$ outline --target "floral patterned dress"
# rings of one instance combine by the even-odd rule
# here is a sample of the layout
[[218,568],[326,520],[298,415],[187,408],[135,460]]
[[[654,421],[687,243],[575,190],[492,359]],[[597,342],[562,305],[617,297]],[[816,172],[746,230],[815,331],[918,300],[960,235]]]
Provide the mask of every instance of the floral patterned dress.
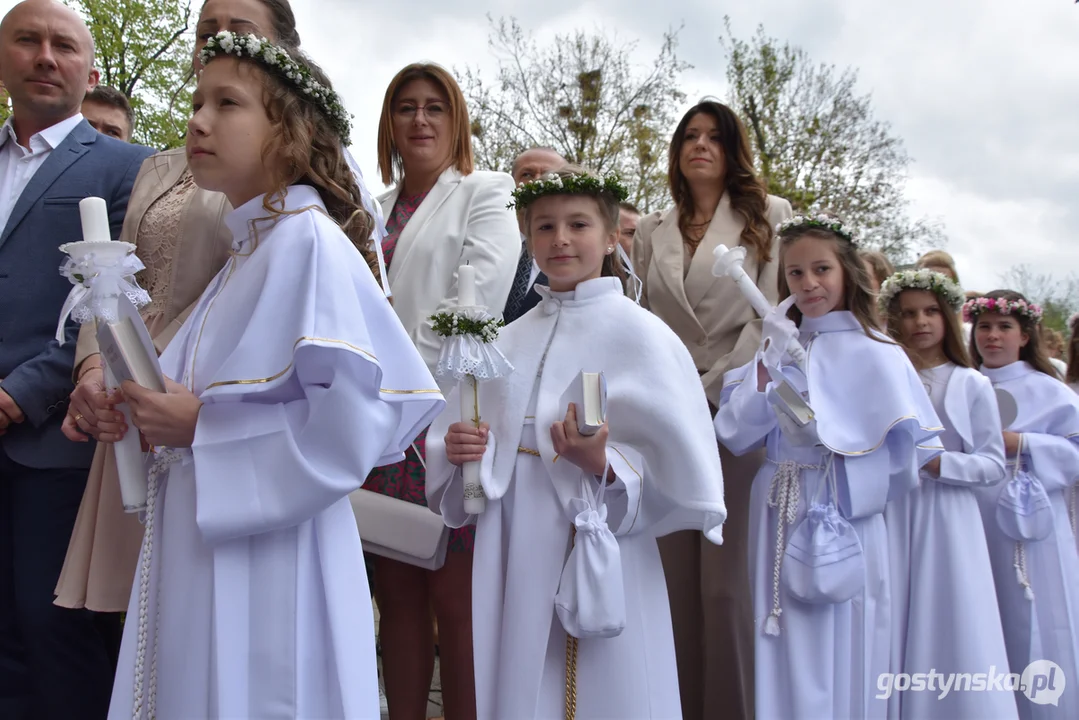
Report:
[[[417,504],[427,506],[425,490],[425,442],[427,431],[425,428],[406,452],[404,460],[392,465],[376,468],[369,475],[364,485],[365,489]],[[386,226],[387,234],[383,241],[383,252],[387,269],[391,266],[398,239],[408,221],[425,198],[427,192],[409,197],[399,195]],[[451,530],[448,547],[449,552],[473,552],[475,525]]]

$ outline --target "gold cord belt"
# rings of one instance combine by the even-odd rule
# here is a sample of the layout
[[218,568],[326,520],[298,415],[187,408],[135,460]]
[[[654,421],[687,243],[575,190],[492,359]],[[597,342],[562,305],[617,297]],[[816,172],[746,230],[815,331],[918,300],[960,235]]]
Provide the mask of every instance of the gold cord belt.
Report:
[[[565,698],[566,709],[565,720],[575,720],[577,701],[576,687],[577,671],[578,639],[567,633],[566,649]],[[571,544],[575,543],[576,528],[571,524]]]
[[518,447],[518,452],[530,455],[537,457],[541,457],[539,451],[521,446]]

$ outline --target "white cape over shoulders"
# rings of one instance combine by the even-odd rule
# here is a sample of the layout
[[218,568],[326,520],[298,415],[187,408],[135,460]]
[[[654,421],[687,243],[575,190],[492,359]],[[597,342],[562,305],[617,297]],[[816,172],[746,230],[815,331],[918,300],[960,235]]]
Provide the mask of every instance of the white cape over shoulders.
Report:
[[[265,223],[261,196],[237,209],[226,220],[236,239],[233,256],[203,295],[194,313],[161,357],[164,373],[186,383],[203,401],[192,449],[172,465],[157,497],[154,531],[144,542],[141,566],[149,569],[145,586],[136,578],[109,718],[130,718],[140,683],[144,698],[140,717],[174,720],[193,718],[379,718],[372,614],[358,531],[347,497],[376,465],[399,458],[410,440],[444,407],[437,387],[357,251],[329,217],[312,187],[292,186],[283,202],[289,214]],[[145,673],[136,681],[140,588],[147,594]]]
[[[715,424],[718,438],[736,455],[765,445],[768,459],[753,481],[750,505],[750,558],[756,646],[756,716],[762,720],[816,720],[820,718],[885,718],[888,703],[876,698],[878,677],[889,670],[892,613],[888,539],[883,516],[888,500],[917,486],[919,462],[943,451],[936,437],[941,431],[940,422],[908,358],[895,343],[869,338],[851,312],[835,311],[818,318],[803,318],[800,341],[807,346],[808,373],[787,365],[782,372],[797,389],[808,388],[808,402],[814,411],[819,444],[797,444],[782,432],[766,392],[757,391],[757,360],[727,373]],[[853,598],[840,602],[803,602],[779,579],[789,568],[784,554],[792,534],[815,511],[831,503],[857,536],[865,580]],[[847,555],[838,552],[816,557],[815,577],[825,578]],[[767,632],[772,617],[778,634]],[[835,493],[828,473],[835,469]],[[790,502],[781,512],[778,504]]]
[[[617,637],[581,639],[575,647],[577,720],[608,718],[653,718],[668,720],[681,717],[669,606],[655,537],[684,527],[701,530],[718,543],[725,514],[720,461],[706,400],[695,367],[681,342],[666,326],[623,296],[616,280],[603,278],[579,284],[574,293],[548,293],[541,304],[503,330],[498,345],[516,369],[509,378],[480,384],[482,418],[492,426],[485,480],[487,510],[478,517],[473,573],[473,624],[478,715],[485,720],[565,716],[567,639],[553,604],[571,541],[572,501],[582,497],[584,474],[567,460],[555,458],[549,427],[565,415],[559,401],[577,372],[602,371],[607,379],[609,436],[607,454],[618,480],[606,490],[607,520],[619,547],[626,611],[626,626]],[[434,423],[427,439],[429,506],[440,509],[447,523],[458,527],[471,519],[464,513],[461,475],[446,461],[444,435],[459,414],[447,410]]]

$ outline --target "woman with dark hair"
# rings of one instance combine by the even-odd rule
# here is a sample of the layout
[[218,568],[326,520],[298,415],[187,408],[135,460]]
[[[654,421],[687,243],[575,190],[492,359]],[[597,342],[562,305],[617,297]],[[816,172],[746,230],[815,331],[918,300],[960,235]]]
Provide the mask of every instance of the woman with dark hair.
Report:
[[[764,182],[755,174],[751,148],[743,124],[728,106],[706,99],[687,111],[676,129],[670,145],[668,179],[675,208],[641,218],[634,240],[632,262],[643,283],[642,304],[667,323],[680,337],[694,358],[714,415],[726,370],[742,366],[754,356],[760,341],[760,321],[733,281],[712,276],[713,252],[718,245],[746,248],[745,269],[769,300],[776,301],[778,276],[774,228],[793,214],[788,201],[767,194]],[[753,619],[749,591],[747,544],[749,494],[753,478],[764,459],[763,450],[737,457],[721,447],[728,514],[722,547],[710,544],[699,531],[683,531],[660,539],[674,627],[683,715],[688,720],[717,717],[744,718],[753,717]]]

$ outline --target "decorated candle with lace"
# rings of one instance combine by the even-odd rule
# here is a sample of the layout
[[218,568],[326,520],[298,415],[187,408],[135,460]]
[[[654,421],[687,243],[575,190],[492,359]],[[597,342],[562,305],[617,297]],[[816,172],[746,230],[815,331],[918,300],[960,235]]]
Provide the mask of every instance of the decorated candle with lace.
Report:
[[[440,377],[451,377],[458,382],[461,416],[461,420],[479,428],[481,420],[477,383],[505,376],[513,371],[513,367],[494,343],[503,320],[491,316],[485,307],[477,305],[475,293],[475,269],[467,264],[458,269],[458,302],[453,311],[438,313],[429,318],[436,333],[444,338],[435,373]],[[470,514],[479,514],[485,510],[485,497],[480,480],[480,462],[467,462],[462,467],[464,486],[464,510]]]
[[[144,267],[134,252],[134,244],[112,240],[108,217],[108,208],[104,198],[88,197],[79,202],[83,241],[65,243],[58,248],[69,256],[59,271],[72,282],[73,287],[63,307],[57,326],[56,339],[62,345],[65,341],[65,330],[69,317],[80,323],[90,322],[115,323],[119,321],[119,302],[123,297],[138,308],[150,302],[149,294],[135,283],[135,274]],[[126,512],[140,512],[146,508],[147,486],[145,457],[137,433],[131,432],[114,445],[123,506]],[[115,376],[106,364],[104,369],[107,386],[112,390],[118,386]],[[125,403],[115,408],[124,415],[124,420],[130,427],[130,415]]]

